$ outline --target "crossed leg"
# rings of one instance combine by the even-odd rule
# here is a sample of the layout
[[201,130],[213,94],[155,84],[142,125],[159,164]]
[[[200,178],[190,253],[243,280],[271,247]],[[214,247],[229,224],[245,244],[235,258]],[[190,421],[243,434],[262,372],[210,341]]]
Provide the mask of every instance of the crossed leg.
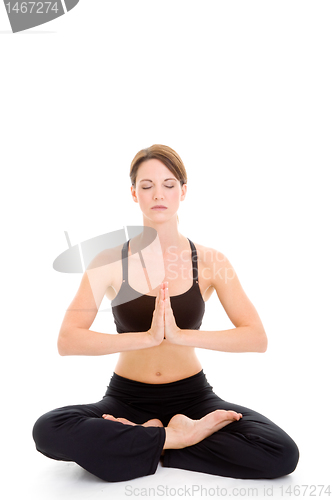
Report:
[[[107,481],[122,481],[155,473],[161,455],[164,451],[163,466],[183,469],[236,478],[274,478],[291,473],[297,465],[299,454],[296,444],[282,429],[262,415],[247,408],[224,401],[213,393],[208,397],[206,392],[203,398],[196,398],[196,403],[178,407],[179,414],[161,417],[166,426],[157,418],[148,418],[153,414],[128,405],[111,397],[105,397],[101,402],[85,405],[75,405],[59,408],[41,416],[34,425],[33,432],[37,450],[48,457],[58,460],[74,461],[90,472]],[[114,415],[125,415],[118,419],[110,415],[111,411]]]
[[[247,479],[277,478],[291,473],[296,467],[299,457],[299,452],[296,444],[288,434],[266,417],[250,409],[224,401],[213,392],[210,397],[191,407],[187,415],[179,414],[172,416],[165,430],[165,440],[162,452],[164,466],[183,469],[228,477]],[[162,422],[157,419],[152,419],[142,424],[148,426],[152,425],[163,426]],[[125,424],[136,425],[134,422],[120,418],[119,421]],[[109,415],[103,415],[105,419],[118,420]]]
[[299,451],[297,446],[290,436],[273,422],[261,414],[245,407],[224,401],[213,392],[210,397],[189,408],[187,415],[194,419],[199,418],[205,413],[211,415],[215,409],[230,409],[237,413],[242,414],[242,418],[225,426],[193,445],[180,449],[166,449],[163,459],[163,466],[201,472],[227,477],[247,479],[272,479],[292,473],[297,465],[299,457]]

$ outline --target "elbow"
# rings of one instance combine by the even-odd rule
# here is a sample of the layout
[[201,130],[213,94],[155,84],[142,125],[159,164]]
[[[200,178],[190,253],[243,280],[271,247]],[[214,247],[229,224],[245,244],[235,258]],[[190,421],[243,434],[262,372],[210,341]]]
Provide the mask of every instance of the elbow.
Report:
[[267,352],[268,342],[267,336],[264,330],[263,329],[259,337],[258,342],[257,352],[262,353]]
[[64,356],[68,355],[67,350],[66,352],[66,348],[63,343],[63,342],[58,339],[57,346],[58,352],[60,356]]
[[58,352],[60,356],[66,356],[70,354],[68,347],[68,342],[66,336],[61,332],[60,332],[58,337],[57,346]]

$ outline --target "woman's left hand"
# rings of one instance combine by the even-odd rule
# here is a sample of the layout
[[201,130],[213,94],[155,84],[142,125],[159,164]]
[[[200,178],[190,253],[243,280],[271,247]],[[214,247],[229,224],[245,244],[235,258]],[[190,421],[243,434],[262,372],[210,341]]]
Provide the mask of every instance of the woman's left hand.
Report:
[[171,305],[168,287],[168,282],[164,282],[164,301],[165,305],[164,310],[164,331],[165,339],[169,341],[170,343],[177,344],[181,333],[181,329],[177,326]]

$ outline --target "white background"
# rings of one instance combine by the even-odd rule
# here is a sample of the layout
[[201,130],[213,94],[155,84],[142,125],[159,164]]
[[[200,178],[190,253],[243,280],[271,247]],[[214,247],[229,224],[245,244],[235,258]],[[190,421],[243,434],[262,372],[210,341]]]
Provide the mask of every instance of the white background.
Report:
[[[285,1],[138,1],[82,0],[71,12],[49,23],[24,32],[12,34],[4,5],[0,4],[1,80],[1,141],[2,289],[2,385],[1,438],[3,485],[7,490],[6,498],[128,498],[130,488],[171,487],[227,487],[228,496],[236,496],[233,487],[256,487],[263,498],[267,487],[274,487],[273,496],[281,496],[281,486],[330,484],[332,465],[331,398],[332,276],[332,95],[333,7],[331,2]],[[247,294],[260,314],[270,342],[266,354],[247,353],[237,354],[197,350],[209,382],[223,399],[258,410],[283,428],[298,444],[301,456],[295,473],[273,481],[244,481],[159,467],[154,476],[113,484],[99,480],[75,464],[53,461],[36,452],[31,434],[33,423],[44,412],[63,405],[100,401],[115,367],[117,355],[94,357],[59,357],[56,347],[58,331],[65,312],[78,287],[81,276],[57,273],[52,267],[53,259],[68,247],[63,231],[68,231],[72,244],[129,225],[140,225],[143,218],[130,196],[129,166],[137,151],[156,143],[169,145],[179,153],[188,172],[188,194],[179,211],[179,231],[196,243],[218,249],[230,259]],[[226,329],[233,327],[215,295],[207,303],[202,330]],[[99,312],[92,329],[115,333],[111,312]]]

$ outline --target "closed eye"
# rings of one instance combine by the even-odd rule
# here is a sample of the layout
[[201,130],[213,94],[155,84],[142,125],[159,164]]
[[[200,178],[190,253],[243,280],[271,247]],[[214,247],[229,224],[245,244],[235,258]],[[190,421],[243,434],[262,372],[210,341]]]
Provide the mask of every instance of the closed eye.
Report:
[[[144,187],[141,189],[150,189],[151,187],[152,186],[148,187]],[[164,186],[168,188],[172,188],[175,186]]]

